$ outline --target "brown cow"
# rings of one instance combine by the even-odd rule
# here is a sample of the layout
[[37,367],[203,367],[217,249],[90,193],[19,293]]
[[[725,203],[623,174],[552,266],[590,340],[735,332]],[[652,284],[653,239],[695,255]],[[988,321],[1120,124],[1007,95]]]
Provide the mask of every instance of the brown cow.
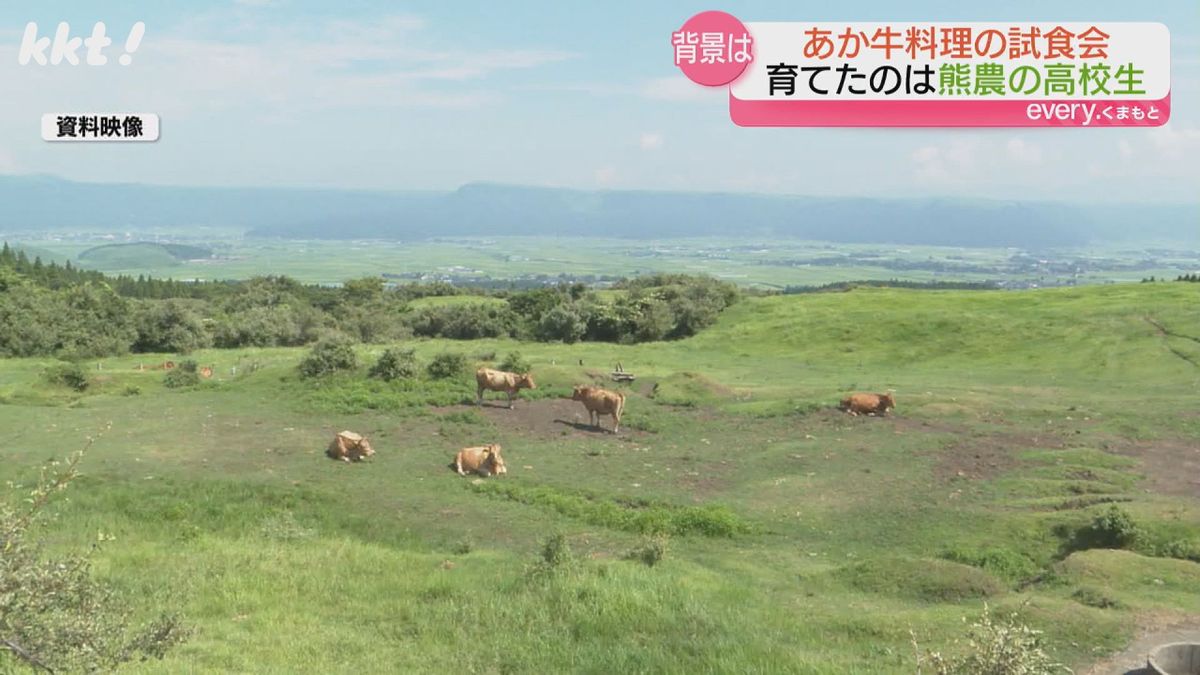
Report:
[[572,400],[581,401],[589,413],[589,424],[600,429],[600,416],[606,414],[613,416],[614,426],[612,433],[618,433],[620,420],[625,404],[625,398],[624,394],[603,389],[599,387],[581,385],[574,387]]
[[867,414],[872,415],[884,415],[895,408],[895,401],[893,395],[889,393],[876,394],[868,393],[856,393],[842,400],[839,408],[853,415]]
[[458,474],[464,476],[470,473],[476,473],[485,477],[496,475],[506,474],[507,470],[501,454],[501,446],[497,444],[487,444],[489,445],[465,448],[458,452],[452,465]]
[[509,409],[513,409],[513,400],[520,389],[537,389],[532,376],[528,373],[520,374],[495,370],[487,368],[481,368],[476,371],[477,389],[477,404],[482,405],[484,391],[503,391],[508,395]]
[[337,459],[347,462],[360,461],[375,454],[367,439],[359,434],[349,431],[342,431],[336,435],[327,449],[327,454],[330,458]]

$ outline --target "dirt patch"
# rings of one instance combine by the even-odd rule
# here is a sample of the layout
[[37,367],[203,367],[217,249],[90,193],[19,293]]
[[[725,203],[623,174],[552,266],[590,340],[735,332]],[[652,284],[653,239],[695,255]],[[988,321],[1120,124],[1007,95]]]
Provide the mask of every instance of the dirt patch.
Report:
[[[590,426],[587,412],[581,403],[567,399],[543,399],[531,401],[518,400],[514,402],[514,407],[510,410],[504,400],[493,401],[485,400],[481,407],[465,406],[437,409],[441,412],[459,411],[472,408],[477,410],[486,418],[501,428],[518,433],[543,436],[561,437],[564,433],[582,435],[598,435],[611,436],[612,416],[601,416],[602,430]],[[617,437],[645,435],[645,432],[622,427]]]
[[992,478],[1023,466],[1025,462],[1017,456],[1020,451],[1032,448],[1061,448],[1065,446],[1060,439],[1050,436],[1023,434],[995,434],[975,435],[959,432],[960,438],[938,452],[938,458],[934,468],[934,475],[945,482],[960,479],[979,480]]
[[1152,489],[1162,493],[1200,499],[1200,442],[1192,442],[1181,440],[1160,440],[1158,441],[1141,441],[1110,444],[1108,451],[1138,459],[1140,463],[1140,467]]
[[1160,645],[1175,642],[1200,642],[1200,616],[1172,615],[1149,615],[1139,618],[1136,638],[1126,649],[1082,671],[1082,675],[1149,675],[1153,672],[1147,668],[1147,660],[1150,650]]

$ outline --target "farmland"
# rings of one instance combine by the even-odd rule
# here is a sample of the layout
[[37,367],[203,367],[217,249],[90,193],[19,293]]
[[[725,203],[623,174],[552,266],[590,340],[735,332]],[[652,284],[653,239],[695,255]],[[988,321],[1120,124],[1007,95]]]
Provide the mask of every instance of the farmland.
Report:
[[[462,671],[473,672],[915,672],[914,647],[955,652],[964,624],[987,605],[1044,631],[1049,653],[1073,667],[1084,667],[1123,647],[1146,625],[1197,625],[1200,605],[1200,419],[1196,406],[1200,375],[1200,290],[1195,283],[1113,285],[1006,292],[858,289],[844,293],[744,298],[694,338],[634,345],[426,339],[404,341],[422,364],[449,350],[486,365],[519,350],[539,382],[508,412],[497,398],[476,409],[472,379],[377,381],[365,372],[387,345],[357,345],[358,370],[313,380],[297,376],[301,348],[204,349],[188,356],[217,374],[194,388],[166,389],[161,371],[137,369],[180,355],[140,354],[85,361],[92,383],[82,392],[45,381],[49,358],[0,360],[1,478],[25,484],[45,461],[64,458],[101,430],[47,535],[52,551],[82,550],[104,533],[95,568],[146,612],[176,608],[195,633],[164,660],[135,665],[132,672]],[[617,362],[635,374],[620,435],[590,430],[582,407],[565,399],[574,383],[602,381]],[[509,474],[477,485],[446,468],[456,449],[486,442],[503,444]],[[895,390],[899,408],[892,417],[851,417],[833,409],[845,392]],[[340,428],[368,434],[378,454],[360,465],[326,460],[323,447]],[[1138,529],[1132,542],[1097,541],[1093,525],[1114,507]],[[551,533],[562,533],[573,554],[547,572],[541,549]],[[666,542],[661,560],[643,553]]]
[[[858,244],[781,239],[757,241],[720,238],[641,240],[570,237],[511,237],[432,239],[405,241],[301,241],[245,238],[238,231],[206,230],[186,235],[175,231],[111,234],[8,234],[7,240],[21,243],[43,257],[109,273],[200,280],[241,279],[260,274],[284,274],[308,283],[337,283],[351,277],[383,275],[397,282],[435,279],[462,283],[551,282],[564,277],[597,283],[623,276],[656,272],[704,272],[741,285],[771,289],[863,279],[994,282],[1016,287],[1070,285],[1159,278],[1200,271],[1200,252],[1192,245],[1171,242],[1109,243],[1083,248],[1035,250]],[[135,242],[170,242],[176,251],[208,251],[208,256],[173,255],[159,247]]]

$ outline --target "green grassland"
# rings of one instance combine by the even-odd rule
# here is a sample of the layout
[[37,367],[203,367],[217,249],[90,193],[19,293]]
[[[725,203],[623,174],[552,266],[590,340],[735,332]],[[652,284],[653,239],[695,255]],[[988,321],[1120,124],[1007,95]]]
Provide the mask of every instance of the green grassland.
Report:
[[[357,347],[362,371],[319,381],[296,376],[300,349],[207,350],[191,356],[218,374],[194,389],[166,390],[161,371],[137,369],[178,355],[137,355],[87,362],[94,383],[83,394],[42,381],[49,359],[0,360],[0,479],[27,484],[46,460],[61,459],[103,428],[47,535],[54,550],[83,550],[103,534],[115,536],[96,551],[96,572],[128,594],[143,612],[176,607],[196,633],[163,661],[132,666],[134,672],[681,672],[913,673],[913,638],[924,648],[948,650],[985,603],[1043,630],[1053,656],[1074,667],[1088,664],[1126,645],[1141,622],[1200,616],[1200,554],[1200,486],[1194,483],[1200,417],[1200,287],[1183,283],[1117,285],[1015,292],[910,291],[891,289],[744,299],[694,339],[642,345],[411,341],[421,361],[451,349],[482,365],[519,349],[539,383],[509,412],[498,397],[476,409],[472,379],[384,383],[366,379],[365,369],[386,346]],[[573,384],[604,380],[616,362],[635,374],[620,434],[592,432],[582,407],[566,399]],[[446,467],[458,447],[502,443],[509,475],[478,484]],[[1087,542],[1088,525],[1117,503],[1140,527],[1137,545],[1114,551]],[[832,408],[845,392],[895,390],[899,409],[890,418],[850,417]],[[345,428],[368,434],[378,454],[362,464],[334,463],[322,454],[333,432]],[[555,531],[567,536],[574,564],[539,565],[542,542]],[[667,554],[653,566],[626,555],[664,541]]]
[[713,238],[652,240],[564,237],[523,237],[469,238],[399,242],[369,241],[292,241],[243,238],[236,233],[216,231],[175,239],[217,255],[178,255],[158,244],[142,243],[100,246],[79,241],[42,240],[25,243],[44,254],[114,274],[146,274],[159,278],[214,280],[241,279],[263,274],[282,274],[310,283],[338,283],[349,277],[392,275],[424,276],[462,281],[508,279],[539,276],[624,276],[652,272],[707,273],[743,285],[773,288],[865,279],[941,280],[964,281],[1007,280],[1038,284],[1093,283],[1174,277],[1200,269],[1198,254],[1184,245],[1169,243],[1098,247],[1038,253],[1047,263],[1014,264],[1014,250],[1002,249],[815,242],[799,240],[750,241]]

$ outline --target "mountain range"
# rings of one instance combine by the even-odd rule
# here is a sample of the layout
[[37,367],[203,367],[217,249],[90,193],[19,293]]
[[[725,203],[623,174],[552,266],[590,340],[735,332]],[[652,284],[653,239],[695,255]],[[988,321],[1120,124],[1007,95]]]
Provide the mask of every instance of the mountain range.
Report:
[[1036,247],[1080,245],[1105,241],[1168,240],[1200,244],[1200,204],[1079,205],[1067,203],[945,198],[802,197],[755,194],[610,190],[596,191],[474,183],[449,192],[384,191],[284,188],[229,188],[83,183],[47,176],[0,176],[0,232],[174,230],[210,226],[240,228],[249,236],[294,239],[374,239],[405,240],[450,236],[593,236],[647,239],[702,236],[771,238],[788,237],[849,243],[888,243],[922,245]]

